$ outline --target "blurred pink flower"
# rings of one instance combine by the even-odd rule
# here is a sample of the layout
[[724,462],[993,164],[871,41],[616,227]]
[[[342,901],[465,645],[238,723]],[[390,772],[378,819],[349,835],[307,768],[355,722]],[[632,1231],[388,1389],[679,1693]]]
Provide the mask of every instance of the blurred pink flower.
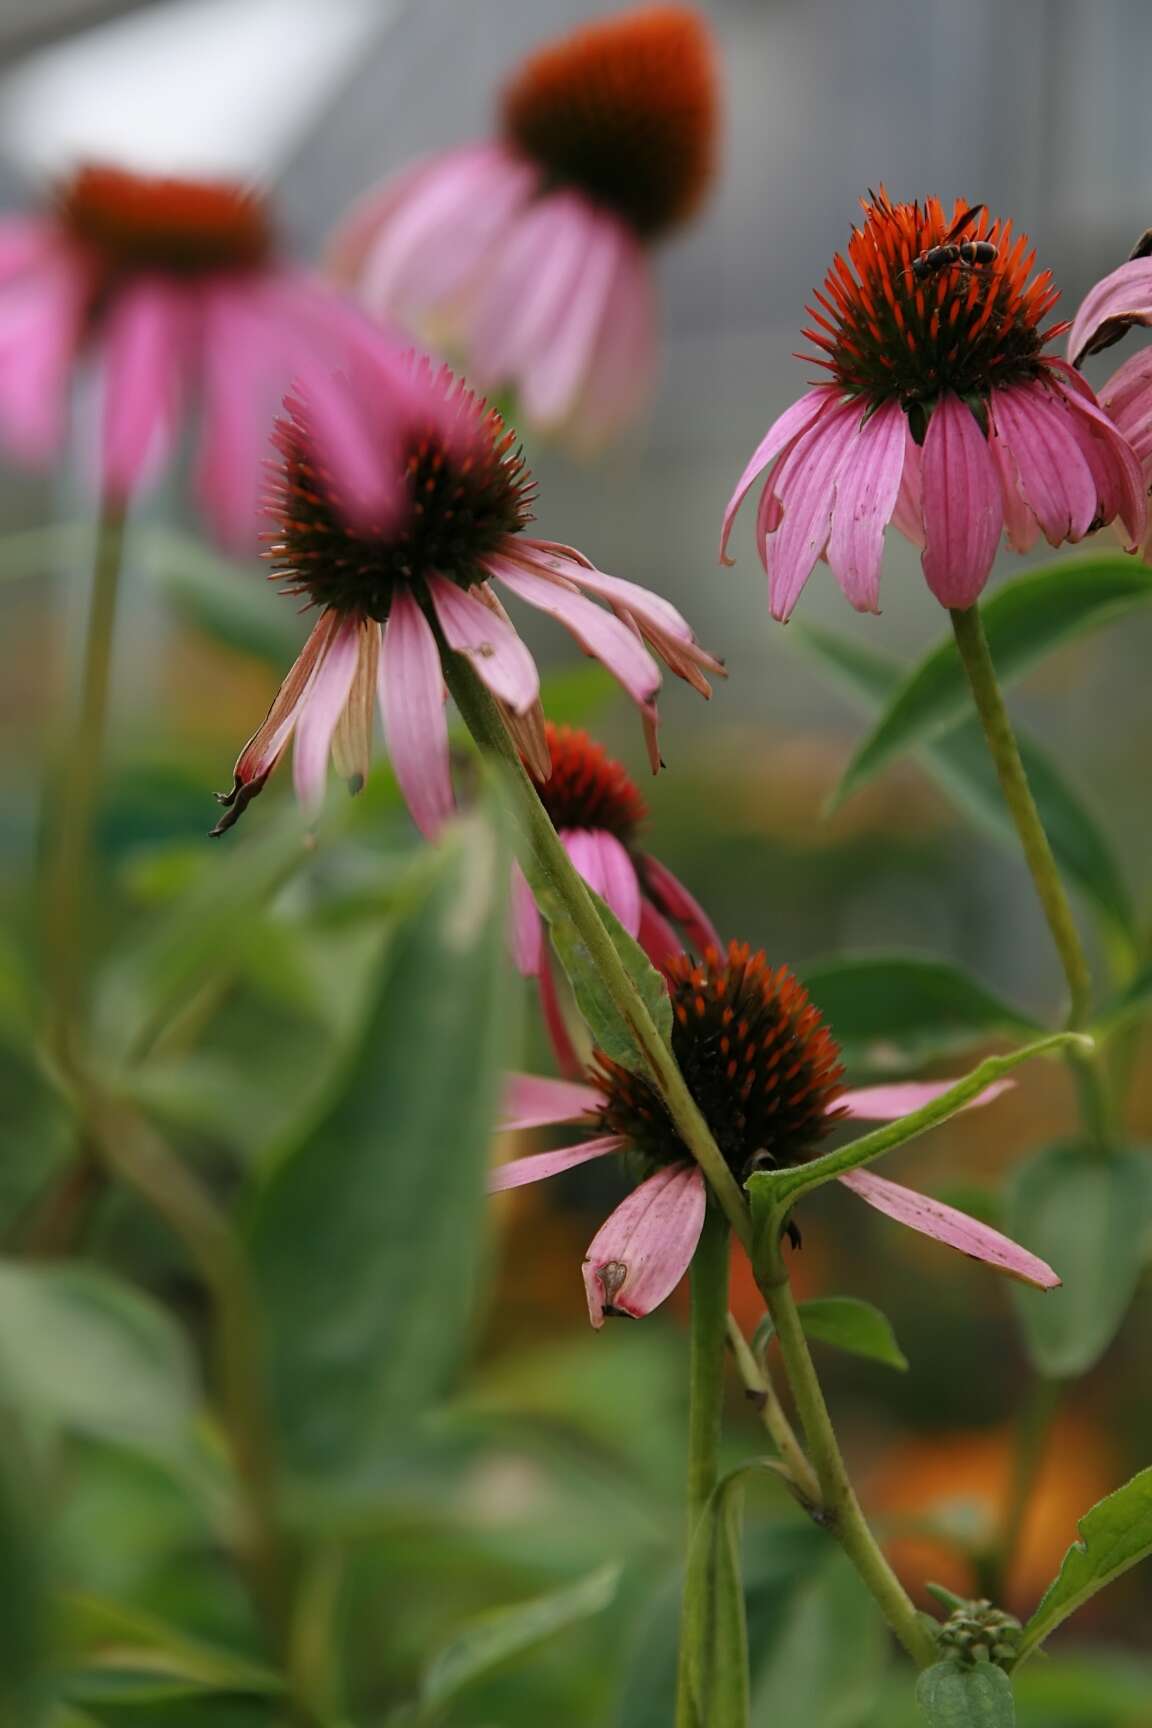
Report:
[[338,461],[341,441],[354,435],[354,412],[332,370],[344,366],[377,367],[384,391],[400,388],[402,350],[330,286],[277,258],[266,208],[256,194],[233,184],[144,177],[107,165],[81,167],[59,190],[50,213],[0,223],[0,435],[18,458],[37,465],[59,455],[67,439],[72,385],[79,369],[91,362],[101,390],[98,480],[104,498],[128,503],[169,461],[194,398],[200,398],[200,429],[195,474],[196,499],[215,536],[235,548],[254,550],[269,426],[285,390],[294,379],[328,404],[322,432]]
[[[603,573],[570,547],[524,535],[535,489],[511,428],[446,369],[412,360],[402,398],[382,402],[371,374],[359,407],[380,417],[373,438],[345,450],[338,474],[316,450],[314,402],[292,399],[275,435],[284,460],[270,501],[277,528],[269,537],[272,578],[323,610],[262,725],[241,752],[216,835],[230,827],[258,794],[295,733],[294,771],[297,794],[308,808],[322,800],[329,754],[355,790],[368,770],[377,695],[394,771],[417,826],[431,836],[454,808],[439,640],[469,660],[502,709],[520,753],[545,773],[548,765],[536,664],[507,616],[495,587],[556,618],[614,676],[640,709],[654,772],[658,766],[656,697],[663,677],[652,652],[705,696],[711,693],[703,671],[722,673],[720,663],[698,646],[687,623],[669,602],[634,583]],[[381,477],[401,493],[401,509],[381,516],[365,504],[366,488],[380,489]]]
[[[1074,319],[1068,337],[1068,354],[1073,365],[1079,367],[1083,360],[1114,345],[1134,326],[1152,326],[1152,257],[1144,255],[1132,257],[1090,289]],[[1152,487],[1152,347],[1145,347],[1124,361],[1099,391],[1099,400],[1139,458],[1146,487]],[[1145,537],[1144,557],[1152,557],[1152,535]]]
[[786,621],[818,559],[825,557],[848,600],[860,611],[878,611],[884,531],[890,521],[922,549],[923,572],[935,597],[948,608],[966,608],[978,600],[1003,533],[1017,551],[1027,551],[1041,532],[1052,546],[1082,537],[1118,517],[1133,549],[1145,532],[1146,498],[1138,460],[1077,373],[1042,349],[1066,326],[1039,327],[1058,297],[1047,271],[1029,280],[1034,260],[1025,236],[958,202],[949,219],[939,202],[892,205],[882,191],[865,202],[863,227],[851,233],[848,264],[837,255],[806,331],[832,381],[814,386],[775,421],[746,467],[725,513],[721,550],[724,561],[735,514],[754,483],[771,465],[757,508],[756,544],[769,579],[772,616]]
[[[761,953],[733,942],[723,956],[712,949],[701,964],[684,955],[667,970],[673,1007],[673,1049],[686,1080],[736,1180],[742,1183],[754,1169],[790,1166],[809,1157],[822,1136],[840,1119],[895,1119],[937,1098],[952,1082],[901,1083],[845,1092],[837,1047],[800,983],[782,966],[772,970]],[[707,1208],[706,1182],[648,1083],[599,1054],[583,1084],[525,1076],[511,1077],[503,1129],[513,1131],[579,1121],[593,1136],[572,1146],[510,1161],[491,1172],[490,1189],[500,1191],[534,1182],[602,1156],[630,1151],[650,1172],[609,1217],[589,1246],[583,1268],[590,1320],[598,1328],[612,1312],[642,1317],[666,1299],[690,1265]],[[976,1219],[860,1168],[838,1178],[844,1186],[888,1217],[1026,1283],[1049,1289],[1060,1281],[1043,1261]],[[975,1102],[988,1103],[1005,1088],[991,1085]]]
[[513,391],[521,422],[548,430],[566,428],[580,445],[597,446],[636,416],[649,392],[656,361],[657,313],[650,254],[653,241],[696,212],[714,169],[717,100],[713,48],[704,18],[682,6],[653,6],[588,25],[526,60],[503,93],[501,138],[459,148],[420,162],[362,200],[335,238],[332,265],[372,312],[390,316],[463,356],[470,375],[489,393]]

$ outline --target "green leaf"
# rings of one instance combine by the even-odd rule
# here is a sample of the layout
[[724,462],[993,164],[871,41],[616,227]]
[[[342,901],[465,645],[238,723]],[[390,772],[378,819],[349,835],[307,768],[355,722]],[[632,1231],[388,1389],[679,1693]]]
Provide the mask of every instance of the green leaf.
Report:
[[[1152,572],[1141,563],[1120,554],[1099,554],[1060,562],[1029,573],[1002,588],[982,608],[984,624],[999,677],[1005,684],[1056,646],[1152,600]],[[949,638],[931,653],[906,677],[875,728],[854,756],[832,800],[837,806],[874,776],[897,755],[934,737],[964,712],[970,699],[966,678],[954,642]]]
[[[1096,911],[1123,940],[1130,943],[1136,924],[1131,896],[1114,853],[1096,821],[1045,749],[1017,727],[1017,739],[1030,785],[1060,868]],[[1015,853],[1020,844],[978,721],[974,716],[918,746],[917,753],[937,781],[969,818]],[[868,699],[870,706],[884,706],[891,700],[906,674],[902,663],[894,657],[831,633],[804,625],[798,639],[813,648],[850,689]]]
[[1101,1012],[1100,1023],[1110,1032],[1127,1023],[1144,1017],[1152,1006],[1152,965],[1144,965],[1129,981],[1123,989]]
[[705,1625],[689,1674],[694,1716],[692,1728],[710,1728],[721,1723],[727,1728],[747,1728],[749,1721],[749,1652],[741,1554],[741,1532],[745,1467],[724,1478],[713,1491],[692,1535],[684,1578],[683,1620]]
[[1152,1467],[1148,1467],[1088,1511],[1078,1524],[1079,1539],[1067,1550],[1060,1569],[1024,1629],[1020,1647],[1020,1661],[1040,1644],[1088,1599],[1152,1552]]
[[485,1210],[485,1171],[507,1031],[504,911],[509,862],[502,834],[490,818],[479,814],[453,825],[435,852],[421,857],[414,903],[391,936],[364,1021],[313,1120],[301,1120],[254,1200],[249,1247],[264,1313],[274,1406],[287,1462],[301,1473],[347,1471],[374,1458],[390,1425],[413,1422],[425,1403],[443,1390],[460,1356],[475,1294]]
[[997,1037],[1034,1036],[1038,1025],[994,994],[971,975],[944,962],[912,955],[882,955],[851,957],[803,968],[803,980],[840,1045],[851,1061],[869,1063],[886,1056],[889,1067],[896,1052],[910,1066],[928,1057],[967,1048]]
[[[0,1728],[40,1728],[48,1706],[48,1688],[45,1673],[48,1640],[49,1588],[41,1487],[35,1476],[31,1454],[19,1424],[5,1409],[0,1427]],[[0,1390],[0,1409],[7,1403],[7,1385]]]
[[230,648],[262,660],[281,673],[293,662],[302,643],[298,610],[279,596],[259,566],[230,561],[196,541],[168,531],[146,530],[134,539],[132,558],[158,586],[173,609],[187,621]]
[[1107,1348],[1126,1313],[1148,1253],[1152,1229],[1152,1155],[1132,1147],[1103,1154],[1092,1147],[1064,1143],[1044,1149],[1020,1168],[1010,1188],[1006,1232],[1048,1261],[1064,1280],[1061,1289],[1042,1294],[1015,1287],[1013,1292],[1031,1358],[1042,1375],[1073,1378],[1086,1372]]
[[[809,1337],[854,1355],[878,1362],[901,1371],[906,1371],[909,1364],[897,1341],[890,1321],[878,1307],[866,1301],[845,1297],[830,1297],[800,1301],[797,1306],[803,1330]],[[761,1324],[755,1341],[758,1349],[767,1345],[774,1332],[770,1320]]]
[[[536,884],[537,903],[550,924],[554,948],[573,989],[577,1004],[598,1048],[615,1061],[634,1071],[648,1067],[643,1051],[604,988],[598,968],[558,896],[549,886]],[[639,944],[626,932],[608,906],[596,894],[592,895],[622,962],[664,1040],[671,1039],[672,1013],[667,987]]]
[[197,1397],[192,1367],[182,1334],[157,1305],[110,1274],[79,1265],[35,1266],[0,1262],[0,1373],[32,1420],[115,1443],[166,1461],[186,1464],[191,1458]]
[[421,1688],[421,1702],[426,1711],[440,1708],[469,1684],[497,1666],[571,1626],[602,1612],[613,1602],[619,1584],[620,1568],[608,1565],[574,1585],[507,1607],[492,1610],[468,1623],[434,1655],[425,1672]]
[[1001,1668],[986,1662],[968,1666],[946,1660],[929,1668],[920,1675],[916,1689],[917,1700],[931,1728],[1013,1728],[1016,1719],[1011,1683],[1006,1673]]
[[845,1556],[829,1548],[812,1576],[801,1580],[781,1604],[771,1629],[767,1649],[757,1666],[752,1709],[752,1728],[860,1728],[868,1717],[882,1679],[886,1656],[886,1634],[872,1601]]
[[56,1621],[56,1634],[77,1670],[128,1671],[138,1676],[182,1682],[201,1690],[275,1695],[283,1690],[283,1680],[273,1670],[232,1650],[207,1644],[137,1607],[96,1595],[74,1593],[61,1598]]

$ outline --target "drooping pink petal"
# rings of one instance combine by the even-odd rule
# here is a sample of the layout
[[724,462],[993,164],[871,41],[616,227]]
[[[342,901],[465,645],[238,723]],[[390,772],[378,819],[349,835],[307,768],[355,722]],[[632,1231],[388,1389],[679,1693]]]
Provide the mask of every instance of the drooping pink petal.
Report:
[[1013,453],[1005,441],[993,427],[989,440],[989,447],[999,475],[1005,528],[1009,543],[1016,552],[1025,553],[1031,550],[1041,532],[1039,522],[1025,501],[1021,492],[1019,472]]
[[907,420],[899,403],[894,401],[883,405],[863,423],[838,475],[827,554],[830,567],[846,597],[858,611],[877,612],[885,530],[894,512],[903,474]]
[[387,744],[396,777],[418,829],[432,839],[454,808],[451,778],[443,677],[435,637],[416,600],[406,591],[396,592],[385,628],[379,671],[381,708]]
[[1099,392],[1099,402],[1143,463],[1148,463],[1152,455],[1152,345],[1148,345],[1124,361]]
[[1068,335],[1067,350],[1070,360],[1077,365],[1108,338],[1132,324],[1147,325],[1152,322],[1152,258],[1142,258],[1126,261],[1090,289],[1077,312]]
[[339,624],[298,709],[293,761],[294,784],[298,798],[306,810],[316,810],[323,800],[329,749],[357,671],[363,626],[357,617],[345,617]]
[[519,863],[514,860],[512,865],[511,916],[511,936],[514,961],[522,976],[536,976],[540,969],[542,949],[542,935],[541,918],[530,887]]
[[1098,494],[1098,520],[1106,521],[1117,517],[1127,531],[1129,550],[1134,550],[1143,541],[1148,530],[1148,499],[1140,453],[1097,401],[1079,375],[1064,362],[1056,361],[1051,365],[1059,374],[1067,390],[1066,398],[1077,426],[1082,451],[1091,468]]
[[451,648],[467,657],[490,690],[518,713],[525,713],[539,697],[539,675],[534,659],[509,620],[445,577],[434,575],[425,580],[440,624]]
[[862,1169],[841,1175],[839,1181],[876,1210],[914,1230],[1025,1283],[1046,1290],[1057,1287],[1062,1280],[1045,1262],[994,1229],[951,1207]]
[[[955,1080],[900,1082],[851,1090],[839,1095],[831,1109],[857,1119],[875,1121],[896,1120],[938,1099],[956,1084]],[[966,1105],[965,1109],[989,1104],[1014,1086],[1011,1080],[994,1081]]]
[[661,685],[660,670],[637,636],[623,622],[600,607],[559,578],[552,579],[508,557],[491,553],[484,561],[487,572],[525,602],[557,618],[572,633],[590,655],[600,660],[639,705],[651,701]]
[[990,406],[991,416],[998,433],[1010,449],[1018,471],[1021,494],[1037,518],[1050,546],[1082,539],[1097,512],[1097,497],[1092,472],[1082,453],[1071,408],[1062,395],[1039,384],[1022,383],[992,390]]
[[602,1095],[594,1086],[521,1073],[512,1073],[505,1082],[500,1128],[509,1132],[574,1122],[594,1113],[603,1103]]
[[242,283],[226,279],[206,285],[199,296],[200,326],[197,361],[202,403],[194,482],[199,504],[217,539],[226,547],[240,552],[253,550],[264,522],[261,507],[271,428],[290,378],[286,357],[275,341],[278,327],[263,317]]
[[563,307],[551,338],[524,370],[520,393],[525,415],[545,429],[559,427],[569,420],[581,395],[616,275],[623,225],[607,212],[595,211],[585,239],[584,256],[567,305]]
[[758,445],[741,476],[725,510],[719,556],[722,563],[731,564],[735,561],[727,556],[727,547],[735,517],[750,488],[772,461],[786,451],[822,416],[831,411],[839,398],[835,386],[821,384],[808,391],[777,418]]
[[0,224],[0,286],[6,285],[13,279],[44,264],[60,252],[60,240],[56,226],[40,217],[19,217],[7,219]]
[[472,371],[484,388],[494,389],[510,382],[522,382],[552,339],[575,294],[595,218],[594,209],[579,192],[565,190],[547,194],[531,203],[506,235],[497,264],[483,283],[472,341]]
[[647,898],[642,898],[640,924],[637,939],[651,963],[660,971],[664,971],[672,958],[678,958],[683,951],[683,942],[661,912]]
[[500,1192],[537,1182],[592,1160],[619,1152],[626,1144],[619,1136],[610,1136],[560,1150],[531,1155],[502,1164],[491,1171],[488,1181],[488,1192]]
[[604,900],[628,933],[636,937],[640,924],[640,889],[635,867],[626,849],[615,836],[602,830],[562,829],[560,837],[576,869],[588,885]]
[[892,518],[893,525],[914,545],[922,549],[924,545],[922,509],[922,452],[906,423],[903,472]]
[[341,712],[332,740],[332,754],[334,766],[353,792],[359,791],[370,770],[373,725],[376,708],[380,638],[380,626],[373,620],[364,620],[359,631],[357,665],[347,700]]
[[709,915],[679,879],[662,863],[650,854],[645,854],[642,863],[643,886],[657,908],[682,927],[692,945],[701,956],[711,947],[723,953],[723,943]]
[[772,617],[782,622],[788,619],[807,580],[828,543],[832,511],[840,471],[859,437],[861,414],[859,402],[838,403],[796,441],[773,474],[772,487],[783,508],[779,526],[760,546],[762,561],[768,574]]
[[190,351],[195,292],[182,292],[163,278],[141,278],[124,286],[113,300],[104,323],[102,345],[102,484],[106,495],[120,502],[132,499],[168,456],[176,433],[180,403]]
[[659,1171],[637,1187],[613,1212],[590,1243],[582,1268],[591,1324],[600,1329],[606,1316],[615,1313],[641,1318],[661,1304],[680,1281],[691,1261],[702,1229],[707,1202],[703,1176],[697,1164],[679,1164]]
[[0,432],[17,458],[30,463],[43,463],[57,454],[67,434],[67,413],[72,375],[82,346],[85,312],[90,290],[86,273],[69,254],[58,253],[37,271],[9,286],[0,297]]
[[998,473],[985,438],[970,409],[956,396],[946,391],[933,409],[923,450],[922,475],[922,507],[925,536],[922,564],[929,587],[943,606],[962,609],[974,604],[985,584],[994,559],[1004,521]]
[[638,415],[649,394],[655,372],[658,346],[659,313],[649,252],[638,239],[622,228],[614,278],[607,294],[600,327],[593,342],[582,394],[574,410],[573,428],[582,443],[593,449]]

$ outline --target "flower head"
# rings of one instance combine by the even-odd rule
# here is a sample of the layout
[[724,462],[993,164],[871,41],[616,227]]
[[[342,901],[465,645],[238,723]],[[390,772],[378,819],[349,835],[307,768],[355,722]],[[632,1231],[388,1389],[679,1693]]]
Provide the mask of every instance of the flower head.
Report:
[[703,17],[684,6],[656,5],[594,23],[528,57],[503,92],[498,138],[430,158],[368,196],[338,232],[333,263],[371,311],[394,317],[465,355],[469,371],[487,391],[516,391],[524,420],[547,430],[568,429],[583,444],[599,443],[634,416],[648,392],[654,368],[657,323],[649,253],[650,244],[697,212],[715,168],[718,103],[713,48]]
[[[708,695],[705,671],[722,672],[672,605],[636,584],[599,572],[575,549],[526,536],[534,487],[514,437],[499,415],[446,370],[414,357],[398,401],[380,402],[372,374],[360,403],[368,433],[334,468],[317,436],[314,401],[292,397],[275,437],[283,459],[269,498],[276,529],[268,536],[272,577],[322,613],[263,724],[241,753],[217,833],[231,826],[263,785],[294,734],[297,793],[311,806],[322,797],[329,749],[354,788],[366,773],[371,750],[373,695],[378,694],[394,769],[418,827],[432,834],[453,808],[440,645],[468,658],[497,701],[521,750],[546,767],[537,667],[506,614],[496,587],[557,618],[612,673],[640,708],[656,769],[656,697],[662,677],[652,650],[675,672]],[[390,502],[381,510],[372,501],[383,492]]]
[[[837,1046],[818,1010],[786,967],[770,967],[763,954],[733,942],[724,953],[713,948],[700,963],[685,955],[667,970],[673,1013],[673,1049],[684,1078],[733,1174],[741,1182],[758,1168],[787,1166],[809,1159],[831,1127],[842,1118],[896,1119],[940,1095],[950,1082],[909,1083],[845,1091]],[[583,1123],[593,1136],[571,1147],[517,1159],[494,1170],[490,1185],[495,1191],[520,1186],[605,1155],[630,1151],[644,1177],[596,1234],[583,1265],[591,1323],[599,1327],[608,1313],[647,1314],[671,1292],[691,1261],[708,1202],[706,1186],[655,1090],[644,1080],[598,1054],[581,1084],[520,1076],[508,1092],[506,1129],[525,1129],[569,1121]],[[1048,1289],[1059,1281],[1049,1267],[1007,1238],[955,1210],[859,1168],[838,1179],[883,1214],[1017,1278]],[[992,1085],[976,1102],[989,1103],[1003,1088]]]
[[856,609],[877,611],[884,529],[892,521],[921,548],[924,573],[935,596],[947,607],[971,606],[984,586],[1003,532],[1016,550],[1027,550],[1042,532],[1051,545],[1074,541],[1119,516],[1134,544],[1143,533],[1146,503],[1135,457],[1082,380],[1046,347],[1066,326],[1044,324],[1058,296],[1046,271],[1035,276],[1029,241],[976,205],[893,204],[883,192],[864,201],[864,221],[816,294],[806,335],[818,352],[809,359],[829,375],[776,420],[747,466],[725,514],[722,559],[737,510],[753,484],[770,467],[757,511],[757,545],[769,579],[773,616],[786,620],[818,559],[824,556]]
[[215,534],[226,542],[249,550],[255,541],[268,425],[287,386],[296,379],[325,404],[323,438],[334,461],[352,432],[353,411],[333,370],[347,365],[374,366],[388,395],[401,389],[400,349],[330,288],[280,260],[266,203],[253,190],[235,184],[143,176],[109,165],[89,164],[57,188],[47,214],[0,224],[0,433],[17,456],[35,463],[55,457],[65,445],[71,387],[79,370],[91,366],[99,379],[102,411],[98,467],[102,491],[114,503],[130,501],[169,460],[190,402],[198,397],[201,423],[195,482],[198,500]]

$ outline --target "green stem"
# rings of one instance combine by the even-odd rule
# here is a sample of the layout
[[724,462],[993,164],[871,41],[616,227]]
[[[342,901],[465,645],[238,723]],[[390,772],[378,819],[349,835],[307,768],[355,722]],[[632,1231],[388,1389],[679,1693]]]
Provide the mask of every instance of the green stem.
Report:
[[781,1354],[819,1486],[819,1507],[815,1516],[839,1541],[900,1642],[920,1669],[937,1659],[934,1641],[869,1528],[851,1484],[812,1359],[777,1243],[766,1257],[769,1265],[760,1277],[760,1287],[768,1305]]
[[[1093,990],[1091,972],[1066,890],[1028,782],[1012,725],[999,684],[978,605],[950,612],[956,643],[1008,809],[1021,842],[1022,850],[1065,975],[1069,993],[1068,1028],[1077,1029],[1087,1025],[1091,1015]],[[1113,1136],[1113,1107],[1105,1071],[1098,1058],[1071,1054],[1080,1092],[1083,1116],[1094,1144],[1106,1149]]]
[[634,985],[585,884],[569,858],[510,737],[495,702],[466,659],[442,647],[441,656],[446,682],[468,729],[481,751],[506,765],[517,799],[517,811],[529,853],[524,866],[534,887],[541,882],[560,898],[623,1022],[643,1054],[652,1079],[667,1108],[680,1137],[700,1167],[739,1240],[748,1248],[751,1242],[750,1220],[744,1198],[677,1066],[671,1052]]
[[[691,1267],[691,1310],[686,1543],[689,1550],[717,1481],[723,1405],[729,1272],[729,1228],[724,1215],[710,1204]],[[694,1696],[693,1676],[703,1673],[708,1662],[705,1647],[712,1604],[685,1588],[681,1612],[677,1688],[676,1728],[702,1728]]]
[[757,1359],[733,1315],[729,1314],[727,1322],[728,1343],[747,1394],[754,1403],[764,1427],[776,1447],[796,1495],[809,1513],[820,1506],[821,1492],[817,1477],[781,1404],[770,1375]]
[[124,544],[125,513],[122,504],[106,501],[99,518],[78,702],[69,734],[61,787],[55,810],[57,826],[49,869],[46,902],[48,956],[55,1046],[59,1053],[71,1048],[77,1026],[83,1018],[85,983],[84,897],[89,882],[92,826],[104,744],[117,603]]

